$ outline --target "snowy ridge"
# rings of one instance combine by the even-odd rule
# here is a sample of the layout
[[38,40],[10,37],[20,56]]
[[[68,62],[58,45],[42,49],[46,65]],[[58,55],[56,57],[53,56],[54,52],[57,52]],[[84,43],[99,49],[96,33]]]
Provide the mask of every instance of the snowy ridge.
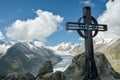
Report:
[[5,55],[6,52],[9,47],[10,49],[10,46],[8,45],[2,44],[4,45],[0,45],[0,55],[1,53],[0,57],[4,55]]
[[95,42],[95,44],[109,44],[109,45],[115,41],[117,41],[110,38],[108,39],[104,39],[98,42]]
[[73,44],[70,42],[66,43],[62,42],[62,43],[56,45],[58,46],[52,46],[54,47],[48,46],[48,48],[53,50],[56,51],[67,51],[68,52],[72,50],[75,46],[79,45],[81,44]]
[[13,44],[9,43],[8,43],[2,40],[0,40],[0,57],[1,57],[5,55],[8,48],[11,48],[9,47]]

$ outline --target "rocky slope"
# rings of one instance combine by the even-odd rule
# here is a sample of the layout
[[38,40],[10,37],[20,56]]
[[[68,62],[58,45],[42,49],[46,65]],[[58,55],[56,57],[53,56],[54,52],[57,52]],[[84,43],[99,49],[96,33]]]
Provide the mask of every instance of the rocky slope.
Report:
[[[95,59],[98,71],[99,76],[101,79],[102,80],[117,80],[118,79],[119,80],[120,79],[120,75],[113,70],[115,69],[113,69],[108,61],[104,55],[105,54],[100,53],[96,53],[95,55]],[[64,75],[67,77],[66,80],[83,80],[84,76],[85,61],[85,55],[83,54],[81,54],[77,56],[73,59],[71,66],[70,64],[69,68],[63,73],[67,75]]]
[[[116,41],[114,41],[112,40],[107,42],[105,41],[102,42],[98,44],[94,44],[95,53],[96,52],[100,52],[104,53],[107,58],[112,66],[116,71],[120,73],[120,39]],[[79,45],[75,47],[70,51],[73,55],[74,54],[77,55],[82,53],[86,50],[84,50],[84,46],[83,45]]]
[[114,69],[118,72],[120,73],[120,39],[116,41],[112,41],[108,44],[105,44],[96,46],[96,50],[94,51],[98,52],[102,52],[106,54],[105,55],[111,64]]
[[8,75],[10,74],[23,73],[21,74],[29,72],[35,75],[35,73],[36,75],[39,68],[43,62],[48,60],[52,61],[52,64],[54,64],[60,61],[62,59],[57,55],[56,55],[50,50],[44,47],[37,47],[33,44],[31,43],[24,42],[20,43],[17,43],[12,46],[6,51],[5,55],[0,58],[0,74],[6,74],[4,75],[8,74]]
[[77,45],[69,52],[75,55],[81,54],[85,52],[85,50],[84,45]]

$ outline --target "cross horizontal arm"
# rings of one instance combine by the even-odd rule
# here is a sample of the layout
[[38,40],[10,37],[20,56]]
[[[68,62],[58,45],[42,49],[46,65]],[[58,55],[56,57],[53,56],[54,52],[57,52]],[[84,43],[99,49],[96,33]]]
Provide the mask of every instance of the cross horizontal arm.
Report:
[[[79,30],[80,29],[81,31],[84,25],[83,23],[73,22],[67,22],[66,25],[66,29],[69,30]],[[82,25],[83,25],[83,26],[82,27]]]
[[97,31],[95,30],[102,31],[107,31],[107,25],[101,24],[93,24],[87,25],[83,23],[75,22],[67,22],[66,25],[66,29],[69,30],[88,30]]

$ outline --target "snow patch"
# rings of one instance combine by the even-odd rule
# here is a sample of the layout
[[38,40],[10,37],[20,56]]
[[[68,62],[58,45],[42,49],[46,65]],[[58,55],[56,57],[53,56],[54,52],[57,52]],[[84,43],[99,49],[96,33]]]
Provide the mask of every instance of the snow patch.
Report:
[[110,38],[108,39],[104,39],[100,41],[95,43],[96,44],[109,44],[115,42],[113,41],[117,41]]
[[4,45],[0,45],[0,57],[4,56],[6,53],[8,48],[10,48],[10,45],[8,45],[2,44]]
[[30,49],[33,49],[34,47],[32,44],[28,43],[27,44],[29,45]]
[[42,47],[46,45],[42,42],[38,41],[34,41],[34,45],[38,47]]
[[35,55],[31,54],[26,54],[25,56],[30,59],[35,57]]

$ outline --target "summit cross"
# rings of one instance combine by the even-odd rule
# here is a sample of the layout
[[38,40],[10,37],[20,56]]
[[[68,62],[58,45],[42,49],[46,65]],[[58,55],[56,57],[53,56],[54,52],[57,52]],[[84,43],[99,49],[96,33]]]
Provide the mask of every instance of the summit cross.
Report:
[[66,29],[69,30],[76,30],[80,36],[84,38],[85,40],[85,57],[86,55],[85,65],[84,80],[101,80],[98,74],[97,68],[96,65],[94,58],[94,54],[93,41],[93,37],[95,37],[98,33],[100,31],[107,31],[107,25],[103,24],[98,24],[97,20],[93,17],[91,15],[91,8],[89,7],[83,7],[83,17],[82,17],[77,21],[79,22],[67,22],[66,25]]

